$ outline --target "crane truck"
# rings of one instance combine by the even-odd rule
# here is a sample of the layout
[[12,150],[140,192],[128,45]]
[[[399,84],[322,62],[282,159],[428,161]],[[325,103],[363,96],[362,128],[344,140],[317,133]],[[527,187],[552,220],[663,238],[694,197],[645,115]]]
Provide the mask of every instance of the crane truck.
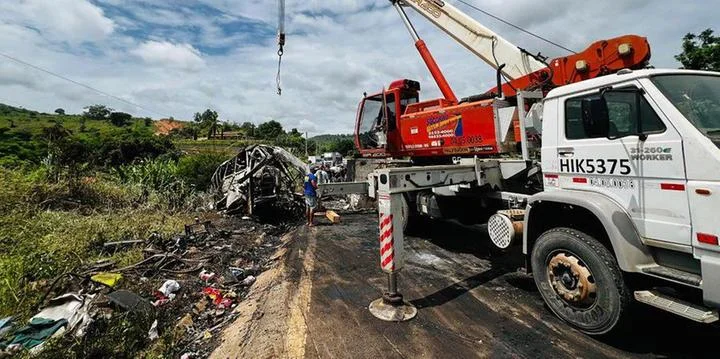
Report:
[[[380,267],[388,276],[388,292],[369,306],[373,315],[386,320],[407,320],[418,312],[398,293],[398,271],[402,270],[404,231],[419,217],[443,219],[454,218],[466,223],[486,223],[490,240],[503,251],[517,244],[526,258],[525,270],[532,276],[546,305],[561,319],[585,333],[596,335],[607,333],[624,325],[632,299],[701,323],[717,322],[720,305],[720,227],[716,212],[720,206],[720,74],[700,71],[650,69],[650,46],[645,38],[631,35],[596,42],[580,53],[549,60],[513,45],[448,2],[439,0],[391,0],[444,97],[427,101],[419,101],[420,83],[406,79],[394,81],[382,92],[364,97],[358,108],[355,129],[355,144],[363,157],[410,158],[412,165],[377,169],[364,182],[324,184],[321,188],[324,194],[365,193],[377,200],[379,220]],[[497,71],[497,86],[487,92],[458,100],[428,49],[405,13],[406,8],[416,11]]]

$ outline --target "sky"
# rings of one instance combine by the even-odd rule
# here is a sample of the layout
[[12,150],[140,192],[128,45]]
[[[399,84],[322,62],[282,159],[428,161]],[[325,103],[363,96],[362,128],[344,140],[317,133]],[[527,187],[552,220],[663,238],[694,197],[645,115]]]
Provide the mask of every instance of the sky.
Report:
[[[0,5],[0,55],[10,56],[111,95],[107,96],[0,56],[0,103],[51,113],[58,107],[69,113],[81,113],[85,105],[100,104],[141,117],[188,119],[207,108],[216,109],[222,121],[260,123],[274,119],[287,128],[315,134],[352,132],[357,106],[364,92],[377,93],[393,80],[403,78],[419,80],[423,87],[420,98],[428,99],[440,96],[400,19],[387,0],[287,0],[286,15],[287,42],[282,69],[283,96],[276,95],[277,48],[276,39],[278,12],[276,0],[1,0]],[[597,40],[627,34],[647,36],[652,47],[652,66],[679,68],[673,56],[680,52],[681,38],[688,32],[696,33],[718,24],[720,9],[710,0],[617,0],[578,2],[574,0],[465,0],[495,15],[577,51]],[[495,71],[410,9],[409,16],[435,56],[458,97],[482,93],[493,87]],[[511,28],[454,0],[448,1],[516,45],[552,57],[565,56],[566,52]]]

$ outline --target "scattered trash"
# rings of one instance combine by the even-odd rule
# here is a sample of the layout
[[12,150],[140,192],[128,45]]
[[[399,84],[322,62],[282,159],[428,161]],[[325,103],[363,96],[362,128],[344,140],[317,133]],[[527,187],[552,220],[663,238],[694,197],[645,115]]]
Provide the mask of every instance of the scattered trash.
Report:
[[203,291],[203,293],[209,297],[213,302],[216,306],[222,302],[223,298],[221,291],[215,288],[210,287],[206,287]]
[[150,341],[153,341],[159,338],[158,329],[157,330],[158,325],[158,321],[156,318],[152,324],[150,329],[148,333],[148,337]]
[[216,229],[213,224],[209,221],[200,222],[196,216],[195,223],[191,224],[185,224],[185,236],[191,236],[205,233],[209,234],[214,233]]
[[[39,352],[47,339],[51,337],[60,336],[66,333],[73,333],[79,337],[84,336],[86,327],[93,321],[89,313],[90,304],[95,296],[68,293],[49,300],[47,306],[29,320],[28,324],[14,332],[12,339],[6,342],[0,343],[0,348],[7,348],[13,346],[31,350],[33,354]],[[1,321],[0,329],[4,329],[13,318],[6,318]]]
[[208,340],[212,338],[213,337],[212,333],[208,330],[205,330],[203,333],[203,338],[204,340]]
[[163,283],[163,285],[157,290],[165,296],[172,299],[174,297],[174,293],[178,290],[180,289],[180,285],[177,281],[173,280],[168,280]]
[[118,273],[99,273],[91,276],[91,280],[98,283],[105,285],[113,289],[122,278],[122,275]]
[[215,278],[216,274],[211,272],[205,271],[207,270],[202,270],[199,275],[199,278],[204,281],[207,282]]
[[192,316],[188,313],[180,320],[176,326],[178,328],[188,331],[193,327],[194,323],[192,319]]
[[[31,350],[32,355],[41,350],[47,337],[66,336],[84,337],[83,341],[89,343],[112,336],[113,340],[120,340],[116,336],[140,334],[139,340],[157,341],[160,337],[159,328],[170,328],[169,346],[182,346],[187,358],[205,357],[212,338],[218,335],[216,331],[236,318],[238,314],[234,311],[260,273],[272,265],[272,255],[281,243],[281,236],[296,223],[277,213],[278,224],[260,224],[255,222],[257,215],[247,218],[247,222],[229,218],[219,225],[198,220],[185,226],[185,233],[164,237],[156,233],[144,241],[121,241],[104,243],[104,251],[125,250],[127,246],[142,246],[142,258],[135,263],[121,267],[111,260],[90,261],[76,270],[77,274],[67,273],[54,280],[38,279],[29,286],[48,297],[72,288],[76,293],[67,293],[49,300],[24,326],[11,318],[0,318],[0,344],[0,358],[14,351]],[[258,203],[263,199],[273,202],[266,187],[265,192],[256,192]],[[109,325],[130,325],[120,331],[110,329]],[[268,174],[279,169],[267,167],[258,172]],[[61,343],[70,345],[72,339],[61,338]],[[281,204],[285,194],[278,192]],[[25,333],[26,337],[15,335]]]
[[244,275],[244,271],[243,268],[234,267],[230,267],[229,270],[233,277],[233,278],[237,280]]
[[196,353],[192,352],[190,353],[185,353],[179,358],[182,359],[191,359],[195,357]]
[[129,311],[143,314],[149,316],[153,315],[154,309],[150,302],[134,293],[124,290],[118,290],[107,295],[109,300],[121,308]]
[[241,283],[242,285],[247,286],[251,286],[256,280],[256,278],[254,276],[250,275],[244,279]]
[[84,337],[85,330],[92,321],[90,314],[89,316],[90,304],[95,296],[85,295],[81,295],[73,293],[68,293],[52,299],[49,301],[48,306],[31,318],[31,320],[38,319],[47,319],[55,321],[63,320],[67,323],[64,332],[74,332],[77,337]]
[[174,280],[168,280],[154,293],[156,300],[152,304],[153,306],[158,307],[163,305],[173,300],[176,296],[174,292],[178,291],[180,287],[178,282]]
[[194,308],[194,312],[197,314],[204,312],[206,310],[208,302],[206,302],[208,301],[204,298],[199,301],[200,302],[195,303]]
[[10,316],[5,318],[0,319],[0,338],[1,338],[12,329],[14,317]]
[[218,305],[218,308],[223,309],[230,308],[233,303],[232,299],[228,298],[223,298]]
[[26,349],[32,349],[41,345],[48,339],[55,335],[61,335],[65,332],[64,328],[68,325],[68,321],[66,319],[62,319],[32,318],[28,325],[17,330],[12,340],[7,343],[1,343],[0,347],[5,346],[20,345]]

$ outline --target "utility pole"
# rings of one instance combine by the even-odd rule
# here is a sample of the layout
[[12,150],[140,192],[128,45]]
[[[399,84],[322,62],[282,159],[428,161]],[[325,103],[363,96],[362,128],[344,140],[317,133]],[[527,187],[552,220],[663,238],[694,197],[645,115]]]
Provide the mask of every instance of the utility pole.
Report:
[[308,153],[308,133],[309,132],[305,131],[305,153],[306,161],[309,158]]

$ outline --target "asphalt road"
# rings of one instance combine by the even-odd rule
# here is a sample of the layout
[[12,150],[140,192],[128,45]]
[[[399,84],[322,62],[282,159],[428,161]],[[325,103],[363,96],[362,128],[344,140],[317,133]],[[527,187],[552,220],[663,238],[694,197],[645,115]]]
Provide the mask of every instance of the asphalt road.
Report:
[[720,334],[718,327],[702,326],[640,304],[635,309],[632,329],[624,335],[604,338],[593,338],[574,330],[555,317],[545,306],[530,277],[516,271],[523,264],[519,249],[505,253],[494,252],[482,227],[469,228],[450,222],[423,222],[406,241],[406,265],[399,275],[399,288],[406,299],[418,307],[419,313],[415,319],[402,323],[387,323],[374,318],[367,309],[368,304],[380,296],[386,285],[386,278],[379,268],[377,232],[377,220],[373,214],[343,216],[341,224],[300,229],[291,244],[284,262],[288,274],[285,280],[309,282],[308,290],[309,302],[301,314],[304,321],[304,356],[311,358],[419,358],[423,357],[454,358],[489,357],[498,358],[717,357],[717,344]]

